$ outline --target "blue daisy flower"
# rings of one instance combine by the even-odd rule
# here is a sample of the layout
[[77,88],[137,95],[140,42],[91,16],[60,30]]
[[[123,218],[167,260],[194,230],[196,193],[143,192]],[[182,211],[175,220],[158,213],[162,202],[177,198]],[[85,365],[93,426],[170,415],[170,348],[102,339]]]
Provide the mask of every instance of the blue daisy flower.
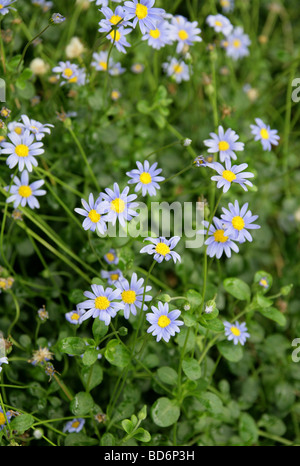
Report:
[[210,180],[217,181],[217,188],[223,188],[223,193],[227,192],[230,188],[232,183],[236,183],[240,185],[247,192],[247,186],[254,186],[248,179],[254,177],[254,174],[250,172],[243,172],[249,165],[245,163],[239,165],[235,165],[231,166],[231,161],[227,159],[225,161],[225,167],[218,162],[209,163],[208,166],[218,172],[218,175],[212,176]]
[[156,341],[158,342],[162,339],[167,342],[171,339],[169,338],[180,332],[180,328],[178,328],[184,324],[181,320],[177,320],[181,313],[179,310],[175,310],[169,311],[169,304],[167,303],[158,302],[158,307],[152,306],[151,305],[152,313],[146,313],[146,320],[152,325],[148,328],[147,333],[152,333],[153,336],[156,336]]
[[115,224],[117,219],[118,219],[121,225],[125,228],[125,221],[129,221],[138,214],[134,209],[138,208],[138,203],[133,202],[137,197],[137,195],[133,194],[128,195],[129,189],[128,185],[121,193],[118,183],[114,183],[113,190],[109,188],[105,189],[105,193],[102,193],[103,199],[108,202],[109,221],[111,221],[113,225]]
[[81,418],[76,418],[72,420],[67,422],[63,429],[63,432],[67,432],[72,433],[76,432],[77,433],[81,431],[85,423],[85,419]]
[[39,180],[29,184],[29,176],[27,170],[23,170],[20,180],[16,175],[13,179],[13,185],[5,187],[5,189],[10,195],[6,201],[7,203],[14,202],[14,208],[17,208],[20,204],[23,208],[27,205],[32,209],[41,207],[36,197],[37,196],[41,196],[46,194],[46,191],[39,188],[44,184],[44,180]]
[[247,330],[246,324],[244,323],[239,324],[237,320],[234,324],[227,321],[224,322],[225,330],[225,334],[227,337],[228,341],[233,341],[236,346],[239,342],[243,346],[246,340],[246,339],[250,337],[250,335]]
[[226,50],[226,55],[236,60],[237,60],[246,56],[249,55],[249,48],[248,48],[251,44],[251,42],[248,35],[244,33],[243,27],[236,27],[231,34],[227,36],[225,43],[221,43]]
[[23,123],[23,127],[26,129],[31,133],[35,135],[35,140],[39,141],[45,137],[46,133],[49,134],[51,133],[50,127],[51,129],[55,126],[51,124],[43,124],[37,120],[31,119],[26,115],[21,115],[21,118]]
[[212,139],[208,139],[203,141],[206,146],[209,147],[208,152],[211,153],[219,153],[220,161],[223,162],[229,158],[236,160],[237,158],[235,151],[244,151],[244,143],[236,141],[240,138],[235,131],[230,128],[225,131],[221,124],[218,128],[218,134],[212,132],[210,135]]
[[154,238],[148,237],[143,241],[150,241],[152,244],[146,246],[141,249],[139,253],[147,253],[150,255],[154,255],[154,260],[160,263],[164,260],[168,261],[172,258],[174,262],[181,261],[180,255],[173,250],[181,238],[178,236],[174,236],[168,240],[164,237]]
[[16,0],[1,0],[0,9],[0,15],[4,16],[5,15],[9,12],[10,9],[12,4],[15,3]]
[[190,78],[190,72],[189,67],[182,59],[178,59],[174,57],[169,57],[168,61],[163,63],[162,66],[164,72],[178,83],[179,83],[183,81],[188,81]]
[[109,287],[105,289],[102,285],[91,284],[92,292],[88,291],[85,291],[84,294],[89,299],[77,305],[77,309],[89,309],[80,317],[79,322],[80,324],[87,319],[91,317],[95,318],[99,318],[99,320],[104,321],[107,326],[110,324],[111,318],[115,317],[117,313],[123,306],[121,302],[119,301],[121,293],[119,289],[113,289]]
[[110,249],[104,256],[104,260],[110,265],[117,265],[119,262],[119,257],[117,255],[115,250],[114,249]]
[[228,18],[221,14],[216,14],[218,15],[209,15],[206,20],[207,24],[211,27],[214,28],[215,32],[225,34],[223,35],[227,36],[232,32],[233,28],[232,24],[231,23]]
[[129,34],[132,30],[133,29],[127,29],[122,26],[121,27],[115,30],[113,30],[106,36],[116,47],[119,52],[126,54],[127,52],[125,48],[125,47],[129,47],[132,45],[127,41],[125,36]]
[[122,281],[124,278],[122,271],[119,269],[117,269],[112,271],[108,271],[102,270],[101,273],[101,277],[105,279],[107,279],[108,284],[113,285],[115,285],[117,281]]
[[61,78],[63,78],[63,83],[62,81],[61,86],[67,82],[72,82],[76,81],[78,73],[78,66],[77,64],[73,64],[69,61],[63,62],[64,61],[59,61],[58,65],[52,68],[53,73],[61,75]]
[[3,429],[6,423],[6,419],[8,422],[8,424],[11,420],[12,416],[12,412],[11,411],[7,411],[4,415],[4,412],[1,406],[0,407],[0,432]]
[[142,40],[146,40],[148,41],[148,45],[155,49],[160,49],[165,46],[168,45],[172,44],[172,40],[170,36],[170,25],[167,21],[163,20],[161,20],[156,23],[156,27],[155,28],[148,31],[142,36]]
[[75,212],[85,217],[82,225],[85,230],[90,230],[93,232],[97,229],[100,234],[104,235],[107,230],[107,221],[109,221],[107,213],[109,209],[108,203],[101,201],[96,200],[95,203],[93,194],[91,193],[89,196],[88,204],[84,199],[81,199],[81,202],[84,208],[74,208]]
[[240,208],[237,200],[235,200],[234,204],[230,203],[228,205],[228,209],[222,208],[224,214],[221,215],[221,218],[224,224],[224,234],[231,237],[235,240],[241,243],[245,242],[247,240],[251,242],[252,241],[252,237],[248,230],[251,229],[258,229],[261,227],[258,225],[253,223],[258,217],[258,215],[252,215],[252,211],[248,210],[248,203],[246,203]]
[[124,5],[125,13],[125,21],[133,19],[133,27],[135,28],[138,22],[142,33],[143,34],[150,30],[154,30],[156,26],[156,21],[163,19],[163,15],[165,14],[165,10],[160,8],[154,8],[153,6],[156,0],[140,0],[140,2],[137,0],[131,1],[125,1]]
[[198,26],[198,21],[189,22],[185,17],[181,15],[177,15],[172,18],[171,23],[170,36],[173,41],[177,43],[176,52],[181,53],[183,49],[186,45],[191,46],[196,42],[201,42],[202,38],[198,35],[201,33],[201,29]]
[[128,181],[128,184],[136,184],[135,192],[142,190],[142,195],[145,196],[148,194],[151,196],[156,196],[156,189],[160,189],[159,182],[163,181],[165,178],[161,176],[157,176],[161,173],[162,169],[157,169],[157,161],[151,167],[149,163],[146,159],[143,165],[141,162],[136,162],[138,169],[134,169],[126,173],[132,179]]
[[81,317],[85,312],[84,309],[77,309],[69,312],[65,313],[65,317],[68,322],[74,325],[78,325]]
[[99,32],[108,32],[114,27],[112,26],[117,26],[118,28],[122,25],[123,26],[131,26],[131,23],[128,21],[124,21],[125,11],[123,7],[121,6],[117,6],[114,12],[110,7],[105,7],[101,8],[100,12],[105,16],[105,19],[102,19],[99,23]]
[[6,161],[6,163],[9,167],[11,169],[18,165],[19,171],[23,171],[25,167],[31,173],[33,169],[32,165],[36,167],[38,163],[35,158],[38,155],[44,153],[43,144],[42,142],[35,142],[35,137],[27,129],[23,134],[19,135],[14,132],[8,134],[7,136],[11,142],[2,141],[1,148],[1,154],[10,154]]
[[148,306],[144,303],[152,300],[152,296],[145,294],[153,288],[150,286],[143,286],[144,282],[144,278],[137,279],[137,274],[133,272],[130,282],[126,279],[121,280],[114,285],[119,289],[120,289],[124,312],[124,317],[128,320],[131,313],[134,317],[137,313],[137,308],[144,311],[148,309]]
[[[202,222],[205,228],[204,230],[200,230],[196,233],[204,235],[209,237],[205,240],[205,244],[207,247],[207,255],[211,257],[217,256],[215,257],[218,259],[225,253],[226,257],[231,257],[231,250],[237,253],[239,252],[239,249],[231,237],[225,235],[224,225],[222,221],[215,216],[210,226],[208,221],[204,221]],[[209,230],[207,232],[208,226]]]
[[270,126],[265,124],[260,118],[255,118],[256,125],[250,125],[252,134],[255,136],[255,141],[256,141],[260,140],[264,151],[271,151],[273,144],[274,146],[278,145],[280,138],[277,133],[279,132],[275,129],[271,129]]
[[225,13],[227,13],[233,10],[234,8],[234,0],[219,0],[220,6],[222,7],[222,11]]

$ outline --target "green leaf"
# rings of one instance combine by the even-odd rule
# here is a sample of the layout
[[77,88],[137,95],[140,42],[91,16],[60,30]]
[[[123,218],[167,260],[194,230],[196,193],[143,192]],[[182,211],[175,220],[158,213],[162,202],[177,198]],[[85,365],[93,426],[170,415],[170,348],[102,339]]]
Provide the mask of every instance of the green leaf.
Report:
[[87,414],[93,409],[94,403],[92,396],[88,393],[84,392],[80,392],[75,395],[70,404],[70,408],[72,412],[76,417],[79,416],[83,416]]
[[254,420],[248,413],[242,413],[240,417],[239,424],[239,434],[242,439],[246,444],[251,445],[255,444],[257,442],[258,438],[258,430]]
[[164,367],[160,367],[157,371],[158,378],[164,383],[170,385],[176,385],[178,378],[177,372],[173,369],[172,368],[167,366],[162,366]]
[[78,337],[68,337],[63,339],[58,342],[58,347],[61,352],[73,355],[81,355],[86,350],[86,346],[85,342],[82,338]]
[[250,288],[247,283],[242,280],[238,278],[228,278],[224,280],[223,284],[226,291],[237,299],[240,300],[245,300],[249,301],[251,296],[251,293]]
[[197,360],[193,358],[189,357],[191,358],[185,358],[182,363],[182,367],[183,371],[188,378],[188,379],[192,380],[196,380],[200,378],[201,376],[201,368]]
[[229,341],[222,341],[217,344],[217,347],[222,356],[226,359],[232,362],[237,362],[241,360],[243,356],[243,351],[241,345],[239,344],[236,345]]
[[216,332],[220,332],[224,331],[224,326],[223,322],[219,319],[208,320],[208,322],[205,318],[205,316],[201,316],[201,317],[199,320],[200,325],[201,325],[210,330]]
[[92,367],[88,366],[83,367],[81,371],[81,377],[85,388],[90,391],[91,390],[97,386],[100,385],[103,379],[103,370],[99,363],[95,363]]
[[92,324],[92,329],[93,335],[97,343],[95,344],[98,344],[101,339],[107,334],[108,330],[109,327],[102,321],[99,319],[94,319],[93,326]]
[[106,433],[101,437],[100,444],[101,442],[101,446],[115,446],[116,443],[115,438],[112,434],[108,433]]
[[69,301],[74,304],[78,304],[86,299],[84,295],[82,290],[78,289],[75,289],[71,291],[68,296]]
[[212,414],[214,415],[218,415],[222,413],[223,411],[223,404],[221,400],[218,396],[213,393],[209,392],[207,392],[202,394],[199,398],[199,400],[203,405],[206,409],[208,411]]
[[141,421],[145,419],[146,419],[147,415],[147,405],[144,405],[142,409],[139,411],[138,415],[138,419]]
[[21,414],[21,415],[14,417],[10,424],[11,429],[16,431],[20,434],[22,434],[26,431],[32,426],[35,421],[35,419],[29,414]]
[[146,443],[151,441],[151,436],[149,432],[144,429],[140,427],[135,431],[133,436],[135,439]]
[[259,309],[259,312],[265,317],[271,320],[276,322],[277,324],[281,326],[285,326],[286,324],[286,318],[280,311],[275,308],[271,307],[267,307],[269,308],[263,308]]
[[93,365],[97,360],[98,358],[99,352],[97,349],[93,348],[87,348],[83,355],[82,361],[84,365],[89,366]]
[[105,353],[105,357],[109,363],[115,366],[122,368],[126,367],[130,362],[130,353],[118,340],[114,339],[110,341],[106,347]]
[[122,426],[124,430],[127,434],[129,434],[133,431],[134,427],[134,426],[131,420],[127,419],[124,419],[121,424],[122,424]]
[[199,310],[202,303],[202,297],[200,293],[195,290],[189,290],[187,293],[187,298],[192,310],[195,311],[195,310]]
[[151,414],[153,422],[160,427],[168,427],[174,424],[179,419],[180,413],[180,409],[178,405],[175,400],[171,400],[165,397],[161,397],[156,400],[151,409]]
[[79,433],[71,433],[67,435],[64,441],[64,445],[67,446],[91,446],[98,445],[98,440],[94,438],[89,437],[80,431]]

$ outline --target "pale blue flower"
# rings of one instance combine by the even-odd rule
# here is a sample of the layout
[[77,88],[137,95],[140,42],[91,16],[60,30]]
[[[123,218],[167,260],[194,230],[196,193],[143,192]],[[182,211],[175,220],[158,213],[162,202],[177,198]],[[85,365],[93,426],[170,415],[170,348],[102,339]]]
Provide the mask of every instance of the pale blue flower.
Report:
[[163,19],[163,15],[165,14],[165,10],[161,8],[154,8],[155,0],[140,0],[138,3],[138,0],[131,1],[125,1],[124,5],[125,13],[125,20],[133,19],[133,27],[135,28],[138,22],[142,33],[144,35],[147,31],[155,29],[156,25],[156,21]]
[[214,28],[215,32],[225,34],[223,35],[227,36],[232,32],[233,28],[232,24],[231,23],[228,18],[221,14],[218,14],[214,15],[209,15],[206,20],[207,24],[211,27]]
[[60,24],[62,23],[67,19],[59,13],[54,13],[51,17],[51,22],[55,24]]
[[0,431],[3,430],[3,429],[6,424],[6,418],[9,424],[13,415],[11,411],[7,411],[4,415],[4,412],[1,406],[0,407]]
[[109,207],[108,203],[99,201],[98,200],[94,201],[94,197],[92,193],[90,193],[88,203],[83,199],[80,200],[84,208],[74,208],[75,212],[85,217],[82,225],[85,230],[90,230],[93,232],[97,229],[100,234],[104,235],[107,230],[107,222],[109,221],[107,213],[108,213]]
[[68,322],[74,325],[78,325],[80,320],[80,317],[85,313],[84,309],[78,309],[65,313],[65,317]]
[[217,189],[223,188],[223,192],[227,192],[230,188],[232,183],[236,183],[240,185],[247,192],[247,186],[254,186],[248,179],[254,177],[254,174],[250,172],[243,172],[249,165],[245,163],[238,165],[231,165],[231,159],[225,159],[225,167],[218,162],[209,163],[208,166],[216,171],[217,171],[218,175],[212,176],[210,180],[217,181]]
[[169,341],[171,336],[175,336],[175,334],[180,332],[180,328],[178,328],[184,324],[181,320],[177,320],[181,313],[178,309],[169,311],[169,304],[167,303],[158,302],[158,307],[152,306],[151,305],[152,313],[146,313],[146,320],[151,324],[146,333],[152,333],[153,336],[156,336],[156,341],[158,342],[162,339],[167,342]]
[[1,145],[1,154],[10,154],[6,161],[6,163],[9,167],[11,169],[18,165],[19,171],[23,171],[25,167],[30,173],[33,169],[32,165],[36,167],[38,163],[35,158],[38,155],[44,153],[43,144],[42,142],[35,142],[35,137],[27,129],[23,134],[19,135],[14,132],[8,134],[7,136],[11,142],[4,141]]
[[152,288],[151,286],[144,287],[144,278],[137,279],[137,274],[133,272],[130,282],[126,279],[122,279],[114,285],[119,289],[120,289],[122,302],[124,311],[124,318],[129,319],[131,313],[134,317],[137,313],[137,308],[144,311],[148,309],[148,306],[144,303],[152,300],[152,296],[145,293],[149,292]]
[[252,241],[252,237],[248,230],[254,229],[258,229],[261,227],[258,225],[253,223],[258,217],[258,215],[252,215],[252,212],[248,208],[248,203],[246,203],[240,208],[239,204],[237,200],[235,200],[234,204],[230,203],[228,205],[228,210],[222,207],[223,213],[221,216],[224,226],[224,234],[232,238],[240,243],[247,241]]
[[227,36],[226,41],[222,43],[226,51],[227,56],[237,60],[244,57],[249,55],[249,48],[248,48],[251,44],[251,42],[248,35],[244,33],[243,27],[236,27],[231,34]]
[[105,19],[102,19],[99,23],[99,32],[109,32],[115,25],[119,28],[122,24],[123,28],[125,26],[131,26],[131,23],[128,21],[124,21],[125,11],[123,7],[121,6],[117,6],[114,12],[110,7],[104,7],[100,10],[101,12],[105,17]]
[[113,30],[105,37],[108,39],[114,44],[119,52],[126,54],[127,52],[125,47],[129,47],[132,45],[127,41],[125,36],[129,34],[132,30],[128,28],[127,29],[122,26],[115,30]]
[[[6,357],[1,357],[0,360],[0,374],[2,370],[2,364],[8,364],[8,358]],[[0,425],[1,427],[1,422]]]
[[220,6],[221,6],[224,13],[226,13],[231,12],[234,8],[234,0],[219,0]]
[[117,255],[116,251],[114,249],[110,249],[104,256],[104,260],[110,265],[117,265],[119,262],[119,257]]
[[164,237],[154,238],[148,237],[143,241],[149,241],[152,243],[144,247],[140,250],[140,253],[147,253],[150,255],[154,255],[154,260],[160,263],[164,260],[168,261],[172,258],[175,264],[178,260],[180,263],[181,259],[179,254],[173,251],[174,248],[180,240],[180,236],[174,236],[168,240]]
[[122,271],[119,269],[115,269],[117,270],[110,271],[102,270],[101,273],[101,277],[107,279],[108,284],[113,285],[115,285],[117,281],[122,281],[124,277]]
[[63,430],[63,432],[67,432],[72,433],[76,432],[77,433],[81,431],[84,426],[85,422],[85,419],[83,418],[76,418],[72,420],[67,422],[64,427]]
[[139,214],[134,210],[138,207],[138,203],[133,202],[137,197],[137,195],[133,194],[128,195],[129,191],[129,186],[125,187],[121,193],[118,183],[114,183],[113,190],[109,188],[105,189],[105,193],[102,193],[103,200],[107,201],[109,205],[108,209],[109,215],[109,221],[111,221],[113,225],[115,224],[117,219],[118,219],[121,225],[125,228],[125,222],[130,220]]
[[278,145],[280,138],[277,133],[279,132],[275,129],[271,129],[270,126],[265,124],[260,118],[255,118],[256,125],[250,125],[252,134],[255,136],[255,141],[256,141],[260,140],[264,151],[271,151],[273,144],[274,146]]
[[13,179],[14,184],[5,188],[8,192],[9,196],[6,201],[7,203],[14,202],[14,208],[17,208],[20,204],[23,208],[27,205],[32,209],[41,207],[36,197],[37,196],[41,196],[46,194],[46,190],[41,190],[40,187],[44,184],[44,180],[39,180],[29,184],[29,176],[27,170],[24,170],[21,175],[21,180],[16,175]]
[[84,294],[89,299],[77,305],[77,309],[89,309],[80,317],[79,322],[80,324],[87,319],[91,317],[95,318],[99,318],[99,320],[104,321],[105,325],[109,325],[111,321],[111,318],[115,317],[117,313],[123,306],[120,301],[120,297],[121,293],[119,289],[113,289],[109,287],[105,289],[102,285],[91,284],[92,292],[88,291],[85,291]]
[[173,79],[178,83],[182,82],[183,81],[188,81],[190,78],[190,73],[188,65],[181,59],[178,59],[174,57],[169,57],[169,61],[162,64],[162,67],[165,73]]
[[219,153],[220,161],[223,162],[227,159],[231,158],[235,160],[237,159],[235,152],[244,150],[244,143],[236,141],[240,138],[236,133],[236,132],[229,128],[225,132],[223,127],[220,125],[218,128],[218,134],[212,132],[210,135],[212,139],[208,139],[203,141],[206,146],[209,147],[208,152],[211,153]]
[[200,36],[201,30],[198,26],[198,21],[189,22],[185,17],[181,15],[177,15],[172,18],[170,28],[170,36],[173,41],[177,43],[176,52],[178,53],[182,52],[184,46],[192,46],[196,42],[200,42],[203,40]]
[[132,179],[128,181],[128,184],[136,184],[135,192],[142,190],[142,195],[145,196],[148,194],[151,196],[156,196],[156,190],[161,188],[158,183],[164,180],[165,178],[161,176],[157,176],[161,173],[162,169],[157,169],[157,162],[150,166],[149,162],[146,160],[143,164],[137,161],[136,164],[138,168],[126,173]]
[[225,321],[224,324],[225,330],[225,334],[227,337],[228,341],[232,341],[232,339],[235,346],[239,343],[243,346],[246,340],[246,339],[250,337],[250,335],[247,330],[246,324],[244,322],[240,324],[237,320],[234,324],[227,321]]
[[9,12],[10,9],[12,4],[15,3],[16,0],[1,0],[0,9],[0,15],[4,16],[5,15]]
[[36,120],[32,119],[31,119],[26,115],[21,115],[21,119],[23,123],[24,128],[28,130],[31,133],[35,135],[35,139],[38,141],[42,140],[46,134],[50,134],[51,132],[50,128],[54,128],[54,125],[50,124],[44,124]]
[[[218,259],[225,253],[226,257],[231,257],[231,250],[237,253],[239,252],[239,249],[231,237],[224,234],[224,226],[222,221],[215,216],[210,226],[208,221],[204,221],[202,222],[205,228],[204,230],[200,230],[196,233],[209,237],[205,240],[205,244],[207,247],[207,255],[211,257],[217,256],[215,257]],[[208,226],[209,228],[207,233]]]
[[142,36],[142,40],[148,40],[148,45],[157,50],[162,48],[167,45],[171,45],[173,41],[170,35],[171,31],[169,23],[163,19],[156,23],[156,27],[148,31]]

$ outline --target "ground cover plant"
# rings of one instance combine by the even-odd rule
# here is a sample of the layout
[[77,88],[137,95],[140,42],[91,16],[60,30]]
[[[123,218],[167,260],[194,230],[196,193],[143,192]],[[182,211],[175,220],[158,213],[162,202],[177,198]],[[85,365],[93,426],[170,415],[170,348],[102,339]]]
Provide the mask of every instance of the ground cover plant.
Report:
[[298,347],[300,342],[299,293],[299,246],[300,204],[298,146],[299,97],[298,2],[275,0],[179,0],[87,1],[2,0],[0,7],[1,34],[0,183],[0,446],[85,446],[120,447],[141,446],[299,446],[300,382]]

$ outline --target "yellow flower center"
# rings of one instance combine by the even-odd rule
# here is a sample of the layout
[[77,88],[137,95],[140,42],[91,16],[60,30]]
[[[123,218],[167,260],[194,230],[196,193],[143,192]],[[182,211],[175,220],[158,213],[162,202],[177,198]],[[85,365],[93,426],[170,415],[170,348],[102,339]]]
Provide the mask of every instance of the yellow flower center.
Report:
[[80,314],[74,313],[73,313],[71,317],[71,320],[78,320],[80,316],[78,315]]
[[119,274],[111,274],[110,277],[112,281],[115,281],[119,279]]
[[1,3],[0,5],[0,9],[3,9],[3,5]]
[[112,15],[111,19],[110,17],[110,22],[114,25],[118,24],[122,19],[123,18],[118,15]]
[[144,172],[140,175],[140,179],[141,183],[146,184],[147,184],[151,183],[152,179],[150,174],[146,172]]
[[223,178],[228,181],[231,182],[236,179],[236,176],[232,171],[228,170],[224,170],[222,174]]
[[269,139],[269,135],[268,131],[264,128],[262,128],[260,132],[261,137],[264,139]]
[[259,282],[260,285],[266,287],[268,287],[268,283],[266,279],[264,278],[262,278]]
[[8,111],[6,109],[2,109],[1,111],[1,115],[5,117],[8,116]]
[[232,333],[236,336],[238,336],[242,333],[241,332],[237,327],[233,326],[230,328],[230,329]]
[[14,130],[16,134],[21,135],[22,133],[22,128],[20,127],[16,127]]
[[112,99],[117,100],[120,96],[119,92],[117,91],[112,91],[111,95]]
[[72,83],[76,83],[78,81],[78,77],[77,76],[73,76],[75,77],[69,79],[69,82]]
[[73,72],[74,71],[70,68],[66,68],[64,71],[64,75],[69,78],[72,76]]
[[118,42],[120,40],[121,36],[120,32],[117,30],[113,30],[110,34],[111,38],[116,42]]
[[89,212],[88,216],[93,223],[97,223],[100,220],[101,216],[95,209],[93,209]]
[[148,8],[146,6],[139,3],[140,4],[137,4],[135,13],[139,20],[141,20],[147,17],[148,13]]
[[240,48],[241,46],[241,41],[239,39],[235,39],[233,42],[233,46],[236,48]]
[[107,62],[101,61],[100,60],[99,65],[105,70],[107,70]]
[[0,287],[1,289],[5,289],[7,284],[6,280],[2,279],[0,279]]
[[173,67],[174,72],[177,74],[181,73],[183,69],[183,67],[179,64],[175,64]]
[[27,157],[29,153],[29,147],[23,144],[20,144],[16,146],[15,151],[16,155],[20,157]]
[[23,185],[19,187],[18,192],[21,197],[26,198],[30,197],[32,193],[32,189],[27,185]]
[[226,236],[224,236],[224,230],[220,229],[221,230],[216,230],[213,235],[215,239],[216,242],[225,243],[228,239],[228,237]]
[[178,33],[179,38],[182,40],[184,40],[188,39],[189,35],[188,34],[185,30],[180,30]]
[[239,231],[243,229],[245,225],[245,223],[242,217],[238,216],[235,216],[232,220],[232,224],[235,229],[239,230]]
[[102,296],[95,298],[95,308],[101,310],[105,310],[110,306],[110,302],[106,297]]
[[215,26],[223,27],[222,26],[222,22],[217,20],[216,22],[215,20]]
[[72,427],[74,428],[78,428],[80,424],[80,422],[79,421],[75,421],[72,423]]
[[134,303],[136,299],[136,295],[135,291],[131,290],[126,290],[128,291],[123,291],[121,296],[123,301],[128,304],[132,304]]
[[161,315],[163,316],[160,316],[157,323],[159,326],[159,327],[163,328],[167,327],[170,324],[171,320],[165,315]]
[[219,150],[221,151],[225,151],[229,149],[229,147],[230,147],[228,142],[226,141],[220,141],[219,144]]
[[112,253],[108,253],[107,252],[106,257],[109,262],[112,262],[115,258],[114,254]]
[[159,30],[160,29],[156,29],[154,30],[150,30],[149,33],[152,38],[157,39],[159,38],[161,34]]
[[220,2],[221,6],[226,7],[230,6],[230,4],[229,0],[220,0]]
[[114,212],[118,213],[122,213],[124,211],[125,207],[125,202],[120,198],[115,198],[111,203],[111,208]]
[[6,420],[5,421],[5,417],[3,413],[0,413],[0,426],[5,424]]
[[164,243],[161,242],[157,244],[155,250],[158,254],[165,256],[170,252],[170,248]]

